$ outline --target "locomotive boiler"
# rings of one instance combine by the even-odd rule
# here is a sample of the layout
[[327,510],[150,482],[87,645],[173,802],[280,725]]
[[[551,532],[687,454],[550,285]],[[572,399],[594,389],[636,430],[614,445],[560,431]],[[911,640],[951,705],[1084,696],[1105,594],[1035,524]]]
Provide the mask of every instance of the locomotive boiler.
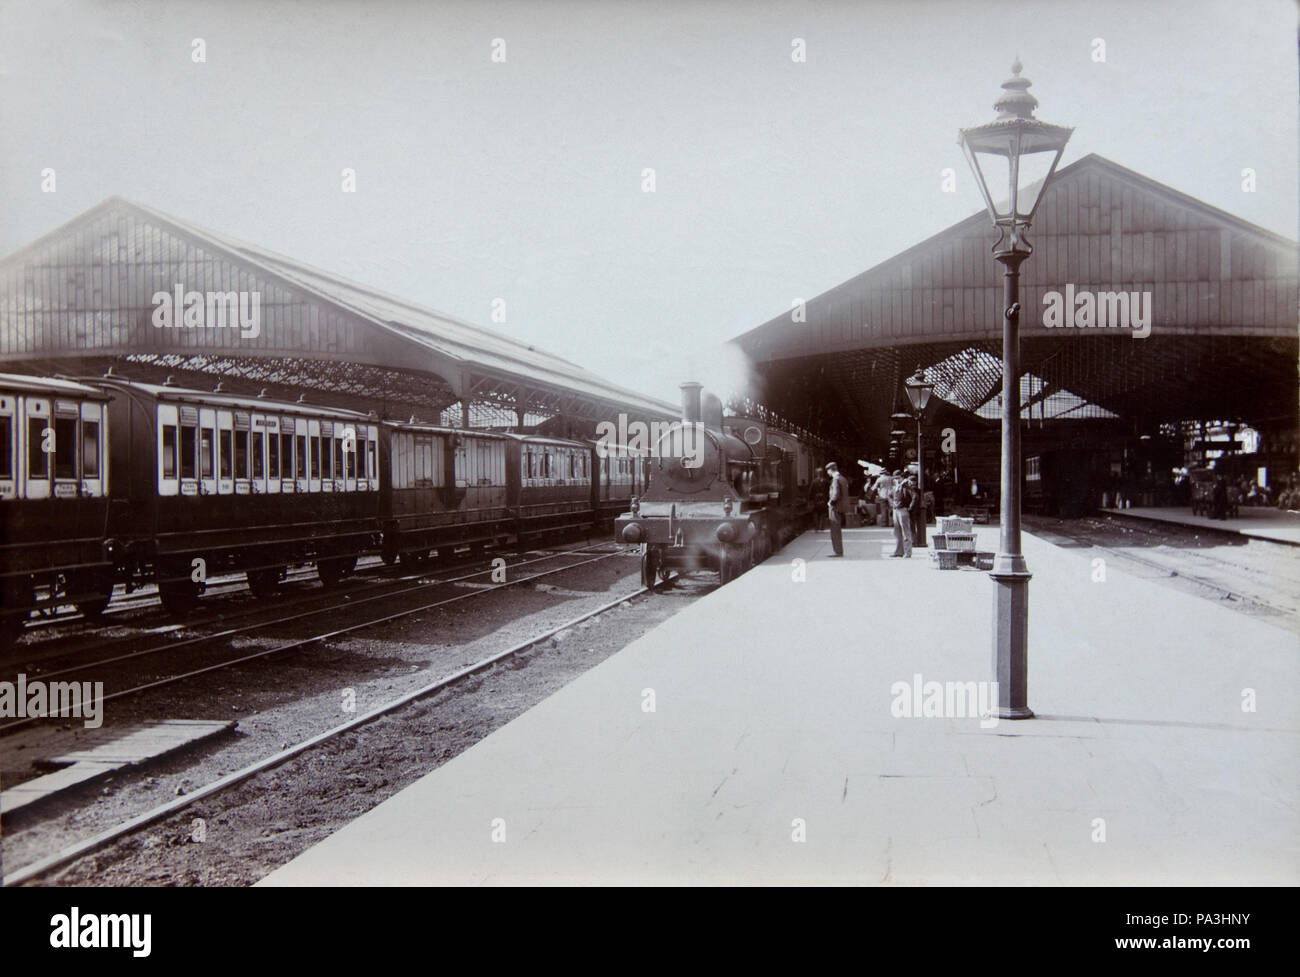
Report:
[[799,469],[808,470],[807,447],[787,432],[769,431],[763,422],[728,417],[725,425],[719,400],[710,394],[702,396],[700,383],[682,383],[683,413],[681,422],[670,427],[653,447],[648,465],[648,480],[644,495],[632,499],[630,509],[615,521],[616,539],[642,545],[641,582],[649,588],[675,571],[715,570],[724,584],[765,559],[806,522],[811,511],[796,480]]

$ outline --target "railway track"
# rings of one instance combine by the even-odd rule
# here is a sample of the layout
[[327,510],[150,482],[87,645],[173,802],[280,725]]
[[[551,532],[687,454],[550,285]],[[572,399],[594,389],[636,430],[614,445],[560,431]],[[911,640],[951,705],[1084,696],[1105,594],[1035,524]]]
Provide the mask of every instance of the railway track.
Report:
[[1242,542],[1234,536],[1232,545],[1207,543],[1200,531],[1168,526],[1150,526],[1126,522],[1122,525],[1090,520],[1063,521],[1030,517],[1025,527],[1049,540],[1053,537],[1087,545],[1114,561],[1117,566],[1131,565],[1149,572],[1150,578],[1184,584],[1204,597],[1233,602],[1246,610],[1282,618],[1294,629],[1300,629],[1300,604],[1294,597],[1300,590],[1300,563],[1284,546],[1263,541]]
[[[201,801],[213,798],[241,783],[305,754],[331,743],[343,735],[383,716],[396,713],[422,700],[451,688],[473,676],[633,599],[648,593],[650,588],[641,587],[617,597],[568,620],[395,698],[305,740],[245,766],[180,797],[141,813],[118,825],[66,846],[4,876],[0,881],[5,886],[17,886],[40,881],[51,873],[83,857],[121,841],[140,830],[165,819]],[[517,583],[564,571],[567,567],[534,575]],[[453,599],[460,599],[487,591],[476,591]],[[618,554],[610,553],[596,559],[605,559]],[[417,613],[421,608],[402,613]],[[322,640],[323,635],[309,640]]]
[[[22,646],[9,656],[0,674],[12,673],[20,666],[34,676],[45,663],[84,654],[91,650],[130,649],[144,637],[194,631],[213,625],[228,629],[232,625],[293,609],[338,602],[381,586],[430,579],[434,573],[447,573],[482,565],[482,556],[415,570],[387,565],[377,559],[346,577],[339,585],[326,589],[313,586],[304,593],[287,589],[271,601],[249,595],[238,574],[238,584],[229,588],[224,596],[240,600],[235,604],[224,603],[222,594],[208,595],[193,615],[183,620],[168,619],[166,623],[135,627],[129,634],[120,634],[120,623],[70,632],[65,636],[44,635],[39,643]],[[508,559],[536,554],[555,555],[566,551],[530,549],[521,551],[495,551],[492,556]],[[303,570],[295,582],[313,585],[316,581],[315,571]],[[159,648],[180,648],[205,636],[199,635],[192,639],[172,642]],[[161,607],[155,593],[152,605]],[[507,563],[507,569],[519,563]]]
[[[564,550],[505,566],[507,570],[595,552],[599,555],[549,570],[492,584],[364,620],[286,641],[264,649],[215,662],[116,691],[103,697],[102,702],[115,700],[293,650],[485,594],[531,582],[581,566],[624,554],[623,549],[607,550],[608,543],[603,542],[575,550]],[[48,680],[75,672],[83,682],[89,670],[136,660],[164,652],[174,653],[184,648],[199,649],[206,644],[239,637],[250,638],[260,631],[277,629],[291,623],[338,614],[337,598],[342,595],[331,592],[331,605],[290,613],[185,639],[122,651],[92,662],[81,662],[59,669],[35,673],[30,677]],[[351,611],[368,604],[391,601],[412,594],[462,583],[493,573],[495,568],[489,567],[450,578],[428,579],[428,574],[415,574],[398,580],[418,580],[414,586],[380,592],[348,601],[347,609]],[[0,724],[0,733],[46,718],[56,717],[27,717]],[[128,648],[138,639],[122,639]]]

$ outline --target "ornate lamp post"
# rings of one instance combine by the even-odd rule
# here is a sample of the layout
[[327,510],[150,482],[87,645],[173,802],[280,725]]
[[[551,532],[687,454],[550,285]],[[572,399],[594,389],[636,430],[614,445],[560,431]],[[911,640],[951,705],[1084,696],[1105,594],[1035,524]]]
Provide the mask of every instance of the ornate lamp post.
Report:
[[1025,235],[1073,129],[1044,123],[1032,116],[1038,100],[1027,92],[1032,82],[1020,76],[1022,66],[1018,58],[1012,66],[1013,76],[1002,84],[1004,92],[992,106],[1000,113],[995,121],[959,131],[959,140],[1000,238],[993,248],[994,258],[1004,265],[1002,438],[1001,461],[1000,545],[991,575],[995,584],[995,620],[994,651],[998,696],[997,716],[1009,719],[1033,718],[1027,703],[1027,619],[1029,571],[1021,551],[1019,268],[1033,251]]
[[917,373],[904,384],[914,411],[917,427],[917,473],[918,493],[921,498],[920,517],[914,531],[914,546],[926,547],[926,508],[924,502],[925,487],[923,461],[922,417],[931,395],[935,384],[926,380],[924,370],[918,367]]

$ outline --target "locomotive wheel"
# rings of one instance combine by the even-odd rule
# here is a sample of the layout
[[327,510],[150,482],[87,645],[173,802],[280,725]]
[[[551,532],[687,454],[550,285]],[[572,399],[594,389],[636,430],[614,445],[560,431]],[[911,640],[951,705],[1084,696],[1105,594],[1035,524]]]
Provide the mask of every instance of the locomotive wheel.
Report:
[[655,586],[656,576],[659,571],[659,555],[656,550],[649,546],[646,546],[641,562],[641,580],[643,587],[653,590]]
[[731,546],[723,544],[719,560],[719,569],[720,583],[725,586],[739,575],[739,552]]
[[286,567],[271,567],[247,571],[246,576],[249,589],[254,596],[260,599],[269,599],[275,597],[279,590],[279,586],[285,572]]
[[333,588],[356,567],[356,555],[320,559],[317,563],[317,573],[322,585],[327,588]]

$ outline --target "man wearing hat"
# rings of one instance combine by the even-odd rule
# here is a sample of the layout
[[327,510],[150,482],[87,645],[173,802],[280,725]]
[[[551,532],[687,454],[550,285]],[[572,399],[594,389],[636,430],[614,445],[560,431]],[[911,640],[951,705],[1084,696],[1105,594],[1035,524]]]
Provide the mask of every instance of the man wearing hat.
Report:
[[894,473],[894,483],[889,496],[893,519],[893,527],[896,547],[890,558],[900,557],[911,558],[913,542],[910,511],[915,498],[915,491],[903,478],[901,469]]
[[848,510],[849,486],[847,479],[839,473],[837,463],[831,462],[826,465],[827,474],[830,480],[828,496],[828,510],[830,534],[834,557],[843,557],[842,528]]

